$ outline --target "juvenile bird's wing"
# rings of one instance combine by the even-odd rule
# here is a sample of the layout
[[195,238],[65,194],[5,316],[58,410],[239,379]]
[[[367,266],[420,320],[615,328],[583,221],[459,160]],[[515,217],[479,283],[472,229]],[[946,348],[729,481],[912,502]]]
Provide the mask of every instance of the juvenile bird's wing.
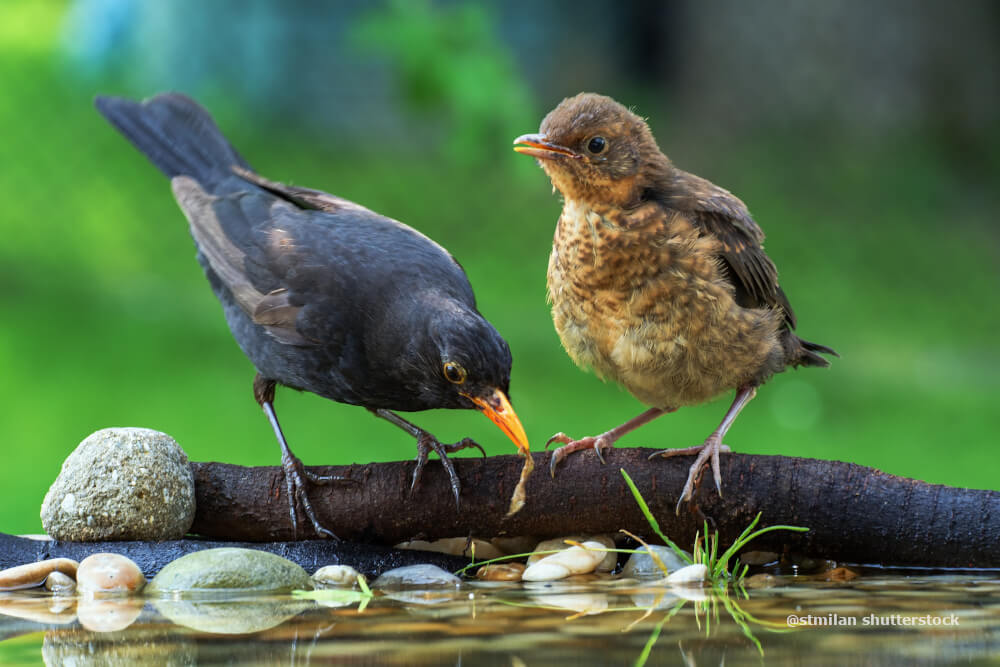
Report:
[[689,215],[693,222],[718,239],[721,244],[721,255],[731,281],[736,288],[737,303],[745,307],[780,307],[790,328],[795,328],[795,315],[783,291],[778,284],[777,269],[762,247],[764,233],[753,219],[744,203],[725,189],[690,173],[676,169],[667,204]]
[[[175,197],[186,215],[201,256],[246,314],[279,342],[298,346],[339,345],[358,335],[396,291],[404,288],[416,291],[427,283],[473,304],[472,290],[460,266],[444,249],[415,230],[344,199],[316,191],[283,186],[252,175],[259,188],[248,184],[246,175],[234,176],[228,195],[208,195],[194,179],[180,175],[172,180]],[[302,208],[311,198],[315,205]]]

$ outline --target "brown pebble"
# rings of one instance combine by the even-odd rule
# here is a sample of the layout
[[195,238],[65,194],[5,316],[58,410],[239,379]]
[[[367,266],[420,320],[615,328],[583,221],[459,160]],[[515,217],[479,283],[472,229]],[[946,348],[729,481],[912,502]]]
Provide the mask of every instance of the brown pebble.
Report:
[[497,563],[483,566],[478,569],[476,573],[476,578],[487,581],[521,581],[523,573],[525,569],[525,565],[521,563]]
[[64,558],[55,558],[13,567],[0,571],[0,591],[8,591],[41,586],[52,572],[59,571],[71,577],[75,577],[77,573],[78,563],[72,559]]
[[137,565],[127,557],[111,553],[91,554],[80,563],[77,573],[77,583],[79,592],[95,595],[124,595],[141,590],[146,582],[145,577]]
[[849,581],[856,579],[860,575],[856,572],[846,567],[837,567],[832,569],[831,569],[822,574],[822,579],[826,581],[842,582]]
[[741,584],[746,588],[758,589],[774,587],[777,583],[777,578],[771,574],[765,573],[760,573],[744,578]]

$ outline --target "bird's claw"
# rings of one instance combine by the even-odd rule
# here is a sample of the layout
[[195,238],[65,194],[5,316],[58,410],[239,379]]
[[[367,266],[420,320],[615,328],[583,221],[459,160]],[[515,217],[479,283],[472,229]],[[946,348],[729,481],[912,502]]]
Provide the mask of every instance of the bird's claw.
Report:
[[339,538],[331,531],[320,524],[306,490],[307,482],[314,484],[323,485],[338,481],[357,481],[333,475],[317,475],[306,470],[300,459],[292,455],[282,457],[282,466],[284,474],[289,502],[289,510],[293,531],[293,539],[297,538],[298,526],[298,518],[295,505],[300,502],[306,516],[310,521],[317,535],[335,540]]
[[418,483],[428,459],[429,453],[433,450],[438,456],[448,475],[453,495],[456,505],[456,509],[460,509],[460,494],[461,486],[454,465],[448,457],[448,454],[470,447],[474,447],[480,450],[481,454],[485,457],[485,452],[481,445],[470,438],[465,438],[456,443],[448,444],[440,443],[431,433],[423,432],[417,437],[417,449],[416,466],[413,473],[410,489],[411,493]]
[[697,458],[690,468],[688,476],[677,503],[675,513],[679,515],[681,506],[685,502],[691,499],[702,470],[706,463],[710,461],[715,485],[720,497],[722,497],[720,453],[732,451],[729,447],[721,442],[720,436],[712,435],[702,445],[686,448],[670,449],[654,452],[649,458],[660,456],[667,458],[680,455],[697,454]]
[[547,450],[549,446],[554,442],[557,442],[564,445],[573,442],[573,439],[569,436],[562,432],[558,432],[547,440],[544,447]]
[[606,462],[602,450],[611,448],[613,443],[607,439],[605,435],[584,437],[578,440],[574,440],[565,434],[560,432],[550,438],[546,443],[545,447],[554,442],[560,442],[562,446],[554,450],[550,457],[550,474],[554,479],[556,469],[559,463],[570,453],[584,449],[592,448],[595,452],[602,465]]

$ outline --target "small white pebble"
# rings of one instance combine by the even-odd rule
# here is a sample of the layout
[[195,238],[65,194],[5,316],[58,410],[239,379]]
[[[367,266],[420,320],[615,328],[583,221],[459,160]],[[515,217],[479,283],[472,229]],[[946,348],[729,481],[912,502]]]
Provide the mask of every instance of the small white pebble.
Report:
[[46,577],[44,585],[47,590],[58,595],[72,595],[76,589],[76,583],[73,577],[67,575],[60,571],[53,571]]
[[319,568],[312,576],[313,581],[320,585],[331,586],[351,586],[355,585],[360,574],[355,568],[347,565],[330,565]]
[[574,574],[582,574],[594,572],[597,567],[605,558],[604,544],[594,541],[588,541],[579,546],[574,546],[546,557],[529,565],[522,575],[522,581],[547,581],[561,579]]
[[557,562],[549,562],[546,558],[527,567],[522,575],[522,581],[552,581],[562,579],[571,575],[572,573],[564,564]]
[[676,584],[700,582],[706,579],[708,572],[707,566],[699,563],[686,566],[675,571],[666,577],[666,582]]

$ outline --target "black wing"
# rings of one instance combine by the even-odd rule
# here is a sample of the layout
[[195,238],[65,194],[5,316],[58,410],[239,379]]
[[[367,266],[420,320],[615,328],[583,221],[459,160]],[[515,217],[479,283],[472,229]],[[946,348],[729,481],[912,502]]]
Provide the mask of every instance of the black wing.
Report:
[[[443,248],[414,229],[335,196],[308,190],[281,192],[285,186],[256,177],[250,186],[245,172],[233,178],[229,195],[207,194],[195,180],[181,175],[172,181],[175,196],[186,215],[201,255],[251,320],[281,343],[300,346],[328,345],[365,326],[363,322],[348,322],[343,318],[376,313],[395,290],[405,288],[416,291],[427,285],[474,306],[473,292],[461,267]],[[317,198],[312,208],[301,209],[301,196]]]
[[687,214],[693,222],[718,239],[721,244],[721,257],[729,278],[736,289],[736,300],[741,306],[754,308],[769,307],[782,309],[788,327],[794,330],[796,323],[795,316],[786,296],[778,283],[777,269],[762,247],[764,233],[753,219],[744,203],[725,189],[695,175],[675,169],[673,182],[667,194],[666,204]]

